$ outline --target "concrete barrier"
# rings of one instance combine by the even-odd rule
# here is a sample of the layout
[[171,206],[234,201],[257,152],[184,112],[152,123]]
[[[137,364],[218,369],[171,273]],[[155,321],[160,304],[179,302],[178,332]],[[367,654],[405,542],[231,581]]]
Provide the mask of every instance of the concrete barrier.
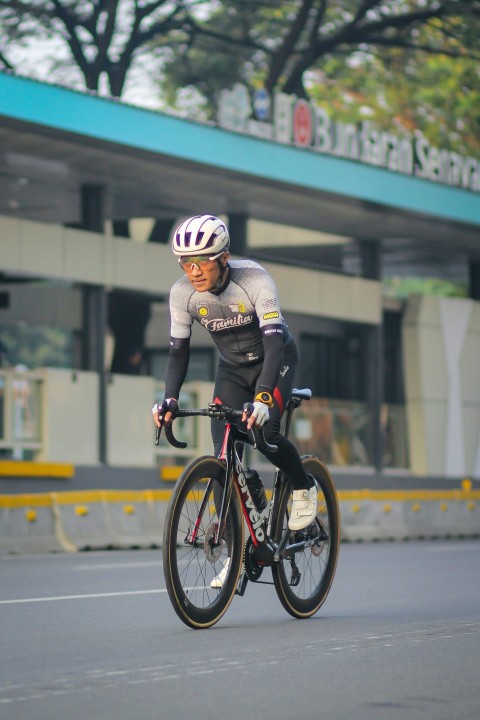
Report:
[[171,494],[171,490],[151,490],[146,492],[150,498],[148,522],[149,531],[160,536],[160,546],[163,541],[163,534],[165,522],[165,518],[168,504]]
[[[161,521],[160,502],[155,502],[152,491],[106,491],[107,509],[115,547],[120,548],[161,547],[162,541],[163,525]],[[163,493],[168,497],[171,493]]]
[[339,491],[339,496],[341,519],[341,536],[343,541],[375,541],[480,536],[480,491],[474,491],[467,485],[461,490],[447,490],[375,491],[371,490],[351,491]]
[[[0,495],[0,553],[24,553],[127,548],[161,547],[167,505],[171,490],[126,491],[114,490],[97,490],[24,495]],[[471,490],[467,483],[461,490],[446,490],[378,491],[370,490],[340,491],[341,537],[344,542],[404,540],[425,538],[480,537],[480,490]]]
[[56,533],[54,518],[52,512],[52,498],[50,494],[13,495],[0,496],[0,554],[16,553],[51,552],[60,552],[66,549],[59,541]]
[[52,493],[53,502],[52,507],[55,517],[55,524],[57,536],[64,547],[70,550],[86,550],[113,549],[115,545],[115,536],[112,529],[109,516],[107,499],[105,491],[88,491]]

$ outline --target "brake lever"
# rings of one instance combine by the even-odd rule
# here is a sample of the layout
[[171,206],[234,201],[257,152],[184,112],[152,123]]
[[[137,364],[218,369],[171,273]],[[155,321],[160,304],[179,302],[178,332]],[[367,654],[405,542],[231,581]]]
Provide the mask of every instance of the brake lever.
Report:
[[[251,437],[254,449],[258,449],[261,453],[269,452],[273,453],[278,451],[278,446],[276,445],[270,444],[266,441],[263,428],[254,425],[253,427],[247,430]],[[247,413],[247,418],[253,413],[253,403],[245,403],[242,410]]]

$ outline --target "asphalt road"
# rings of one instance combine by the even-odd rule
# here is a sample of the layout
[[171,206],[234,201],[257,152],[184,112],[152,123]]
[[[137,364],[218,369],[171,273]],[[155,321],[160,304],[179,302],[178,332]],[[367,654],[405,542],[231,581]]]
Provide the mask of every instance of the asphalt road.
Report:
[[93,719],[138,720],[209,719],[217,717],[281,720],[294,717],[333,720],[477,720],[480,716],[480,541],[439,541],[414,543],[343,545],[333,590],[321,611],[311,620],[296,621],[285,613],[271,586],[248,586],[244,598],[236,598],[224,618],[212,630],[196,631],[186,628],[172,611],[165,591],[159,550],[0,558],[0,720],[61,720]]

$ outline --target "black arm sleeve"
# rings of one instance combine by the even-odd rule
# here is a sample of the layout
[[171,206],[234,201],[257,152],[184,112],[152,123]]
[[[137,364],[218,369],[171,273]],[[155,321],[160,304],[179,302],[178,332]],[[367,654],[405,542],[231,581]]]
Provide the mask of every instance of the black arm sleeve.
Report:
[[282,326],[269,324],[262,328],[262,338],[264,350],[264,360],[262,369],[257,381],[256,392],[265,391],[272,393],[277,383],[282,362],[283,354],[283,333]]
[[165,397],[178,399],[182,385],[185,379],[188,368],[189,358],[190,338],[181,339],[175,338],[170,338],[170,349],[167,364],[165,378]]

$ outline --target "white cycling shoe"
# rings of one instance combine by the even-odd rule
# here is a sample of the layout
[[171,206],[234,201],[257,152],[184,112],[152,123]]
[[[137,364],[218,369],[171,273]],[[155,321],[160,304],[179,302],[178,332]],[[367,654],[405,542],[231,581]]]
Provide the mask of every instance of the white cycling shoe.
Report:
[[291,512],[288,524],[289,529],[294,531],[303,529],[309,526],[314,520],[317,514],[317,508],[318,496],[316,486],[309,489],[294,490],[292,494],[292,503]]
[[223,586],[228,572],[230,561],[229,556],[224,562],[224,566],[218,575],[214,577],[210,584],[211,588],[216,589],[221,589]]

